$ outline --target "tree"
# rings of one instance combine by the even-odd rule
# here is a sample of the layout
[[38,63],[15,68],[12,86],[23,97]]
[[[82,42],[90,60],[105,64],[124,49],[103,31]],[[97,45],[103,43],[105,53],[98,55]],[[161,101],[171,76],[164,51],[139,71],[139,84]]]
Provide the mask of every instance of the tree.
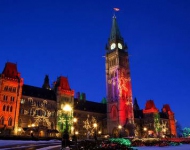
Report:
[[97,123],[97,119],[96,121],[95,117],[92,116],[91,119],[89,115],[88,115],[86,120],[82,122],[84,123],[83,129],[84,128],[85,128],[87,132],[86,135],[87,133],[87,140],[91,134],[92,135],[93,135],[95,128],[93,126],[94,123]]
[[107,102],[106,98],[104,97],[101,102],[102,104],[106,104]]
[[183,137],[189,137],[190,135],[190,128],[185,127],[182,132],[183,132]]
[[177,136],[180,137],[183,135],[183,131],[181,125],[177,120],[176,122],[176,126]]

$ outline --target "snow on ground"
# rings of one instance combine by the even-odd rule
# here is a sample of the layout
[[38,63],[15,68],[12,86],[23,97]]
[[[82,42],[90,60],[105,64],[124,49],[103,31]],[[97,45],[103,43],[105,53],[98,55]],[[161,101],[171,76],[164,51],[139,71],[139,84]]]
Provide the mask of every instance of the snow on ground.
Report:
[[190,144],[182,144],[178,146],[172,146],[158,147],[152,146],[154,147],[149,146],[151,147],[144,147],[146,146],[142,147],[133,147],[134,149],[141,150],[190,150]]
[[30,140],[32,141],[27,141],[13,140],[0,140],[0,146],[12,145],[19,144],[30,144],[41,143],[45,143],[50,142],[48,143],[61,142],[59,140],[55,140],[45,141],[34,141]]
[[[153,146],[147,147],[133,147],[134,149],[141,150],[190,150],[190,144],[182,144],[178,146],[174,146],[158,147]],[[58,143],[61,141],[57,140],[43,141],[24,141],[8,140],[0,140],[0,146],[12,145],[19,144],[25,144],[40,143],[47,143],[47,142],[51,143],[58,142]],[[49,146],[49,147],[38,149],[39,150],[49,150],[47,149],[51,150],[53,148],[58,147],[60,146]]]

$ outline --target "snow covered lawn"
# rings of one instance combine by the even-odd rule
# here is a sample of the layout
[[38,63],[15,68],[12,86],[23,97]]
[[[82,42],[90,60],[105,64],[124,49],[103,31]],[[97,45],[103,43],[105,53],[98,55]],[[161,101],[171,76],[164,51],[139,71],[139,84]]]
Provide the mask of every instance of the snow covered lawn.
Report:
[[61,142],[57,140],[43,141],[27,141],[13,140],[0,140],[0,146],[12,145],[19,144],[25,144],[40,143],[45,143],[50,142],[48,143],[60,142],[61,144]]
[[[182,144],[178,146],[174,146],[158,147],[153,146],[147,147],[133,147],[134,149],[141,150],[190,150],[190,144]],[[0,140],[0,146],[12,145],[19,144],[25,144],[40,143],[45,143],[50,142],[48,143],[53,143],[57,142],[59,145],[59,141],[61,145],[61,142],[58,140],[42,141],[24,141],[8,140]],[[54,147],[56,146],[52,146],[51,148],[50,146],[50,149]]]
[[150,147],[152,146],[148,147],[144,147],[146,146],[142,147],[134,147],[135,149],[140,150],[190,150],[190,144],[184,144],[177,146],[173,146],[159,147],[154,147],[156,146]]

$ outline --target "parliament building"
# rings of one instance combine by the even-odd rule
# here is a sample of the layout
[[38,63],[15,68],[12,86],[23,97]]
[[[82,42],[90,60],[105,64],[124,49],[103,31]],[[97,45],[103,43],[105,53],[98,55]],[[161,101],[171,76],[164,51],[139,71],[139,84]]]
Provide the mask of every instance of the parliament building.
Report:
[[[110,36],[107,42],[105,56],[106,98],[100,103],[86,100],[86,93],[75,93],[74,89],[71,89],[68,78],[63,76],[58,77],[51,88],[47,74],[42,82],[42,87],[37,87],[30,85],[26,85],[21,74],[17,68],[17,64],[9,62],[6,63],[0,75],[0,136],[10,135],[25,136],[48,137],[61,137],[61,136],[66,127],[71,135],[76,133],[80,139],[91,138],[95,133],[98,136],[105,137],[109,136],[116,137],[120,136],[127,137],[157,137],[169,135],[172,136],[176,136],[176,129],[174,113],[168,104],[163,105],[160,112],[153,100],[147,100],[144,108],[140,109],[137,99],[133,99],[132,94],[131,80],[129,62],[128,48],[119,30],[115,14],[112,19],[112,24]],[[66,109],[66,106],[70,106],[70,109]],[[78,121],[73,121],[75,117]]]

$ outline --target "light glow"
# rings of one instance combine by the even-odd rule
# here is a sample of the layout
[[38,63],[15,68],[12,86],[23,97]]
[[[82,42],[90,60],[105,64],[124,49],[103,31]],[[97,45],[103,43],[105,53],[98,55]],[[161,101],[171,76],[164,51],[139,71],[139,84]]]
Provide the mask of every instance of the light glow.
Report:
[[72,110],[71,106],[68,104],[67,104],[63,107],[63,111],[64,111],[68,112]]

